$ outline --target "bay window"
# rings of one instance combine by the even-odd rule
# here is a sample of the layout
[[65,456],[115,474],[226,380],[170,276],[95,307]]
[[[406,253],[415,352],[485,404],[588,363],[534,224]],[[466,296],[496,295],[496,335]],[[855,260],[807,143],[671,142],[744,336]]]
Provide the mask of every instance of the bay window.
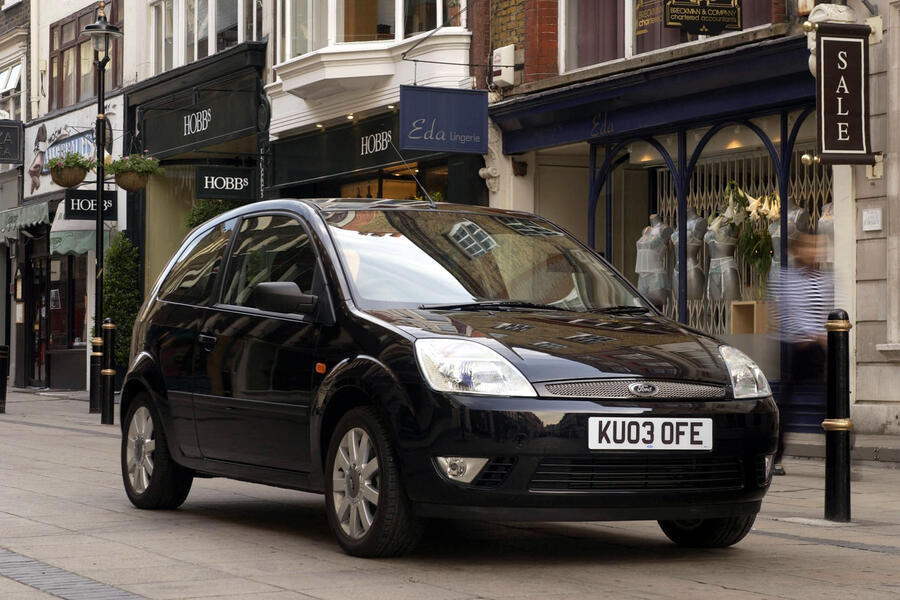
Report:
[[397,41],[429,31],[441,26],[464,26],[464,14],[465,0],[276,0],[276,15],[278,38],[277,63],[332,45],[351,43]]
[[[96,21],[98,10],[96,5],[92,5],[51,25],[50,30],[49,77],[49,106],[50,110],[66,107],[89,99],[96,95],[95,68],[94,64],[95,56],[90,39],[80,35],[85,26]],[[122,40],[113,38],[109,54],[110,61],[105,70],[105,85],[109,91],[122,85]],[[123,24],[123,0],[117,0],[107,3],[106,11],[109,22],[122,28]]]
[[[664,19],[665,0],[559,0],[560,24],[562,32],[560,50],[561,58],[560,63],[565,71],[632,56],[696,40],[699,38],[676,28],[665,27]],[[742,29],[768,24],[771,20],[771,0],[742,0]]]
[[262,39],[263,10],[264,0],[160,0],[151,4],[151,19],[153,66],[154,74],[159,74],[172,68],[193,62],[246,41],[253,41]]
[[22,120],[21,103],[21,83],[22,63],[17,63],[0,70],[0,118],[16,120]]

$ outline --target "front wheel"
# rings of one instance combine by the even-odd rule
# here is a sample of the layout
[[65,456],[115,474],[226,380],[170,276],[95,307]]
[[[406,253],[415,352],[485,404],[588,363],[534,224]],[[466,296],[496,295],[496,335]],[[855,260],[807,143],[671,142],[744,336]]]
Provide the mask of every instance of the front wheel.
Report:
[[165,435],[156,412],[146,394],[139,394],[133,399],[125,417],[121,451],[121,463],[124,486],[129,499],[136,507],[144,509],[175,509],[184,502],[191,488],[193,477],[192,472],[174,462],[169,453]]
[[342,548],[349,554],[364,557],[383,557],[400,555],[412,549],[419,539],[422,529],[421,521],[414,516],[403,489],[395,453],[390,444],[386,427],[375,410],[369,407],[361,407],[349,411],[339,422],[329,444],[326,466],[326,502],[329,525]]
[[751,529],[756,517],[756,513],[723,518],[686,520],[671,520],[658,522],[662,530],[668,538],[677,544],[690,547],[720,548],[734,545],[745,537]]

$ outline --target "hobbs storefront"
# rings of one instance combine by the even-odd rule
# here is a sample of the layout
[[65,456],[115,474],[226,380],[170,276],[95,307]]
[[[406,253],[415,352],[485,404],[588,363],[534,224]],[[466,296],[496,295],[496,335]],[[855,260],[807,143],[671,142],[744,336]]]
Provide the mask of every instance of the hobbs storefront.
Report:
[[[67,190],[54,184],[47,168],[50,161],[72,152],[95,158],[94,131],[96,107],[88,107],[30,122],[24,131],[25,174],[22,206],[4,211],[0,217],[0,231],[7,237],[15,237],[11,281],[12,313],[15,353],[14,385],[85,390],[88,377],[88,342],[93,316],[96,182],[92,172],[78,187]],[[109,181],[104,196],[106,244],[111,231],[125,229],[123,204],[126,196]],[[122,96],[108,99],[105,110],[108,125],[106,153],[121,154]]]
[[307,134],[273,141],[271,147],[271,168],[268,173],[266,197],[318,198],[323,197],[412,199],[423,196],[414,179],[419,180],[434,200],[466,204],[487,204],[487,191],[477,171],[484,166],[482,155],[410,150],[399,151],[399,118],[397,112],[391,112],[354,123],[321,130]]
[[204,208],[204,202],[243,203],[260,199],[259,170],[259,147],[267,138],[269,112],[260,77],[265,61],[265,43],[249,42],[145,81],[126,90],[129,137],[127,141],[132,151],[146,151],[161,161],[165,171],[152,177],[144,191],[134,194],[128,208],[134,223],[143,223],[132,229],[132,234],[143,254],[145,289],[150,286],[189,230],[190,217]]

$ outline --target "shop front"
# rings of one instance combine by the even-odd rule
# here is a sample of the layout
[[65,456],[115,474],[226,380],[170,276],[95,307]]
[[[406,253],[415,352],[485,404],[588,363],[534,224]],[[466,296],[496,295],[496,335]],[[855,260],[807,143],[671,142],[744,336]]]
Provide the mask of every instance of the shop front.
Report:
[[[49,173],[48,162],[72,151],[91,158],[97,156],[94,141],[95,107],[85,108],[31,122],[24,130],[25,175],[22,205],[0,212],[0,228],[4,236],[15,237],[15,260],[11,265],[12,322],[14,327],[15,369],[11,375],[14,385],[63,389],[87,389],[89,339],[93,321],[96,182],[91,173],[77,188],[67,189],[54,184]],[[106,244],[111,233],[125,228],[124,219],[118,219],[125,197],[110,181],[106,187],[104,205]],[[105,112],[112,131],[107,131],[107,154],[121,154],[122,96],[108,99]]]
[[349,124],[315,131],[311,133],[272,141],[271,146],[271,168],[267,170],[266,197],[323,198],[380,198],[403,199],[425,198],[417,180],[434,200],[464,204],[487,205],[487,191],[477,171],[485,165],[480,155],[410,150],[399,151],[399,115],[394,111]]
[[144,288],[148,288],[191,228],[192,219],[210,208],[209,202],[223,208],[235,203],[253,202],[260,198],[260,148],[267,140],[269,110],[260,78],[265,62],[265,43],[248,42],[142,82],[126,90],[128,121],[126,140],[132,152],[144,152],[161,160],[164,171],[151,177],[146,189],[133,194],[128,206],[129,216],[137,225],[130,233],[142,254]]
[[[771,300],[770,285],[786,261],[793,261],[793,242],[805,233],[812,234],[821,250],[818,267],[841,278],[841,263],[835,264],[834,215],[854,208],[833,203],[832,169],[821,165],[804,166],[798,158],[815,149],[815,81],[810,74],[805,36],[770,40],[506,101],[491,106],[491,117],[503,133],[503,152],[534,168],[533,205],[523,206],[560,223],[604,255],[660,310],[688,325],[719,337],[755,358],[772,381],[779,382],[785,368],[776,323],[779,305]],[[799,430],[817,431],[825,406],[818,400],[791,412],[792,427]],[[847,215],[844,222],[855,223],[855,216]]]

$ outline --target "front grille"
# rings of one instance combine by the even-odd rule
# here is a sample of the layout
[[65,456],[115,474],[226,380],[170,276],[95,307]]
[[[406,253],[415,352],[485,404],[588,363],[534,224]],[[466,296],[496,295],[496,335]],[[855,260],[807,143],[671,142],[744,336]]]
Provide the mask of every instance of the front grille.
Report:
[[543,459],[533,474],[530,484],[531,491],[664,491],[729,490],[740,489],[745,485],[741,458],[691,457],[657,457],[650,454],[639,457],[615,455],[584,457],[556,457]]
[[[726,387],[718,385],[649,380],[624,379],[624,380],[586,380],[542,384],[538,386],[543,396],[600,398],[611,399],[632,399],[636,398],[657,399],[666,399],[670,398],[691,399],[722,398],[726,396]],[[656,393],[649,396],[642,396],[631,391],[628,386],[635,384],[648,384],[656,388]]]
[[515,457],[496,457],[490,460],[490,461],[473,481],[471,484],[477,487],[490,488],[498,487],[505,481],[512,469],[516,461]]

